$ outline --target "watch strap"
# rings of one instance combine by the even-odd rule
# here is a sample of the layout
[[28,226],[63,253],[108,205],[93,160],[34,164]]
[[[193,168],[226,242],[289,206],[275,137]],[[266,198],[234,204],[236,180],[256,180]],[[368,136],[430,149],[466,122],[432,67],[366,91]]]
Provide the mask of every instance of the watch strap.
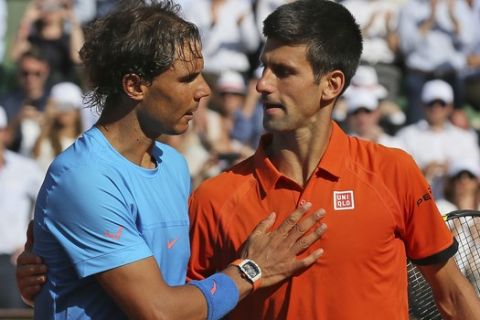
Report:
[[[253,292],[260,288],[261,282],[261,270],[259,266],[253,260],[249,259],[237,259],[230,263],[230,265],[234,265],[238,267],[242,277],[251,283],[253,287]],[[259,271],[260,276],[259,278],[255,280],[250,277],[246,272],[243,267],[246,263],[250,263],[254,265]]]

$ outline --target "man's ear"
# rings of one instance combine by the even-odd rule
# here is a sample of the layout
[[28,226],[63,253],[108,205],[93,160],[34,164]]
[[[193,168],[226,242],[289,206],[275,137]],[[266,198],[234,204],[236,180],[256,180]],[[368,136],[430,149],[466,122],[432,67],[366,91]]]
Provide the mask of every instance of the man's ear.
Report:
[[134,73],[130,73],[125,75],[122,77],[122,87],[124,92],[127,96],[128,97],[134,100],[139,101],[143,99],[144,97],[144,91],[145,87],[143,82],[140,76]]
[[343,72],[339,70],[335,70],[328,73],[323,77],[322,81],[325,81],[325,86],[324,84],[323,89],[322,98],[325,100],[330,100],[335,99],[339,96],[343,89],[345,85],[345,76]]

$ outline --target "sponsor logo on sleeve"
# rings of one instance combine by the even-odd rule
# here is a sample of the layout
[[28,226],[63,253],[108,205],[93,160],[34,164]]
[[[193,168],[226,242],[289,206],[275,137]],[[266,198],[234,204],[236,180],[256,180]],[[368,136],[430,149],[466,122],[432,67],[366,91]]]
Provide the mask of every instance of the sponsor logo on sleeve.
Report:
[[121,226],[120,225],[115,233],[112,233],[107,230],[104,231],[104,235],[109,238],[115,240],[119,240],[121,237],[123,231],[123,227]]

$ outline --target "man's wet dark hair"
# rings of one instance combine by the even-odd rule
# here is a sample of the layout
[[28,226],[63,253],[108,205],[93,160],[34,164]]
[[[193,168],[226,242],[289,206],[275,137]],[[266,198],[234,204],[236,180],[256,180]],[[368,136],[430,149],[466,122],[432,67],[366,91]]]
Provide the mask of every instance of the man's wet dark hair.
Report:
[[182,19],[179,15],[180,6],[168,0],[162,1],[152,0],[147,2],[136,0],[128,0],[119,4],[118,8],[106,16],[94,22],[87,28],[85,36],[86,40],[80,52],[91,90],[88,103],[101,109],[110,100],[114,100],[123,93],[121,81],[124,75],[131,73],[137,74],[147,83],[151,83],[154,77],[160,74],[172,66],[176,59],[185,59],[186,50],[190,50],[194,57],[201,57],[201,42],[199,32],[195,25]]

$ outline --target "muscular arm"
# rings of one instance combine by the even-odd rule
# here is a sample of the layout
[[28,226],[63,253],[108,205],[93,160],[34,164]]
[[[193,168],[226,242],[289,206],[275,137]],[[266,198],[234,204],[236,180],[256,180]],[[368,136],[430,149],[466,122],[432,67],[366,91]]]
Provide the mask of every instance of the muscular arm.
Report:
[[[152,256],[125,265],[102,272],[95,275],[100,284],[129,318],[140,319],[205,319],[208,311],[207,303],[203,294],[197,287],[188,285],[184,286],[171,287],[164,280],[160,270]],[[302,219],[309,205],[298,209],[284,221],[280,227],[273,232],[268,231],[275,221],[275,214],[271,215],[257,226],[248,239],[240,257],[252,259],[262,267],[262,287],[271,286],[314,263],[323,253],[323,249],[318,249],[302,260],[295,257],[302,252],[322,236],[326,229],[325,224],[317,225],[324,215],[324,210],[318,211]],[[22,294],[27,293],[30,299],[38,292],[39,286],[44,282],[37,279],[45,275],[39,269],[38,261],[25,260],[29,255],[25,253],[19,260],[19,268],[17,268],[17,278]],[[240,300],[252,292],[252,284],[243,278],[237,268],[229,265],[223,272],[232,279],[238,290]],[[20,266],[25,272],[19,273]]]
[[[151,257],[97,274],[96,276],[100,284],[130,318],[141,319],[205,319],[208,311],[207,304],[202,292],[196,287],[188,285],[184,286],[170,287],[164,280],[154,259]],[[304,259],[297,259],[296,255],[303,251],[318,239],[326,230],[325,224],[315,228],[313,232],[303,235],[308,231],[322,218],[324,211],[317,211],[301,221],[300,220],[308,207],[304,207],[296,210],[291,216],[287,218],[277,230],[268,233],[268,229],[274,224],[275,214],[271,215],[257,226],[247,241],[241,256],[252,259],[262,267],[262,286],[269,286],[284,280],[295,272],[311,265],[323,254],[323,250],[317,250]],[[233,280],[238,290],[240,299],[246,297],[252,290],[252,284],[243,278],[236,266],[230,266],[222,271]]]
[[187,286],[171,287],[165,282],[153,257],[151,257],[117,268],[98,274],[96,278],[105,290],[129,317],[133,319],[205,319],[207,314],[207,305],[200,290],[193,286]]
[[431,286],[435,297],[436,302],[442,314],[445,319],[466,320],[471,320],[480,319],[480,301],[476,294],[474,289],[465,277],[460,272],[453,258],[451,258],[446,262],[433,265],[417,266]]

